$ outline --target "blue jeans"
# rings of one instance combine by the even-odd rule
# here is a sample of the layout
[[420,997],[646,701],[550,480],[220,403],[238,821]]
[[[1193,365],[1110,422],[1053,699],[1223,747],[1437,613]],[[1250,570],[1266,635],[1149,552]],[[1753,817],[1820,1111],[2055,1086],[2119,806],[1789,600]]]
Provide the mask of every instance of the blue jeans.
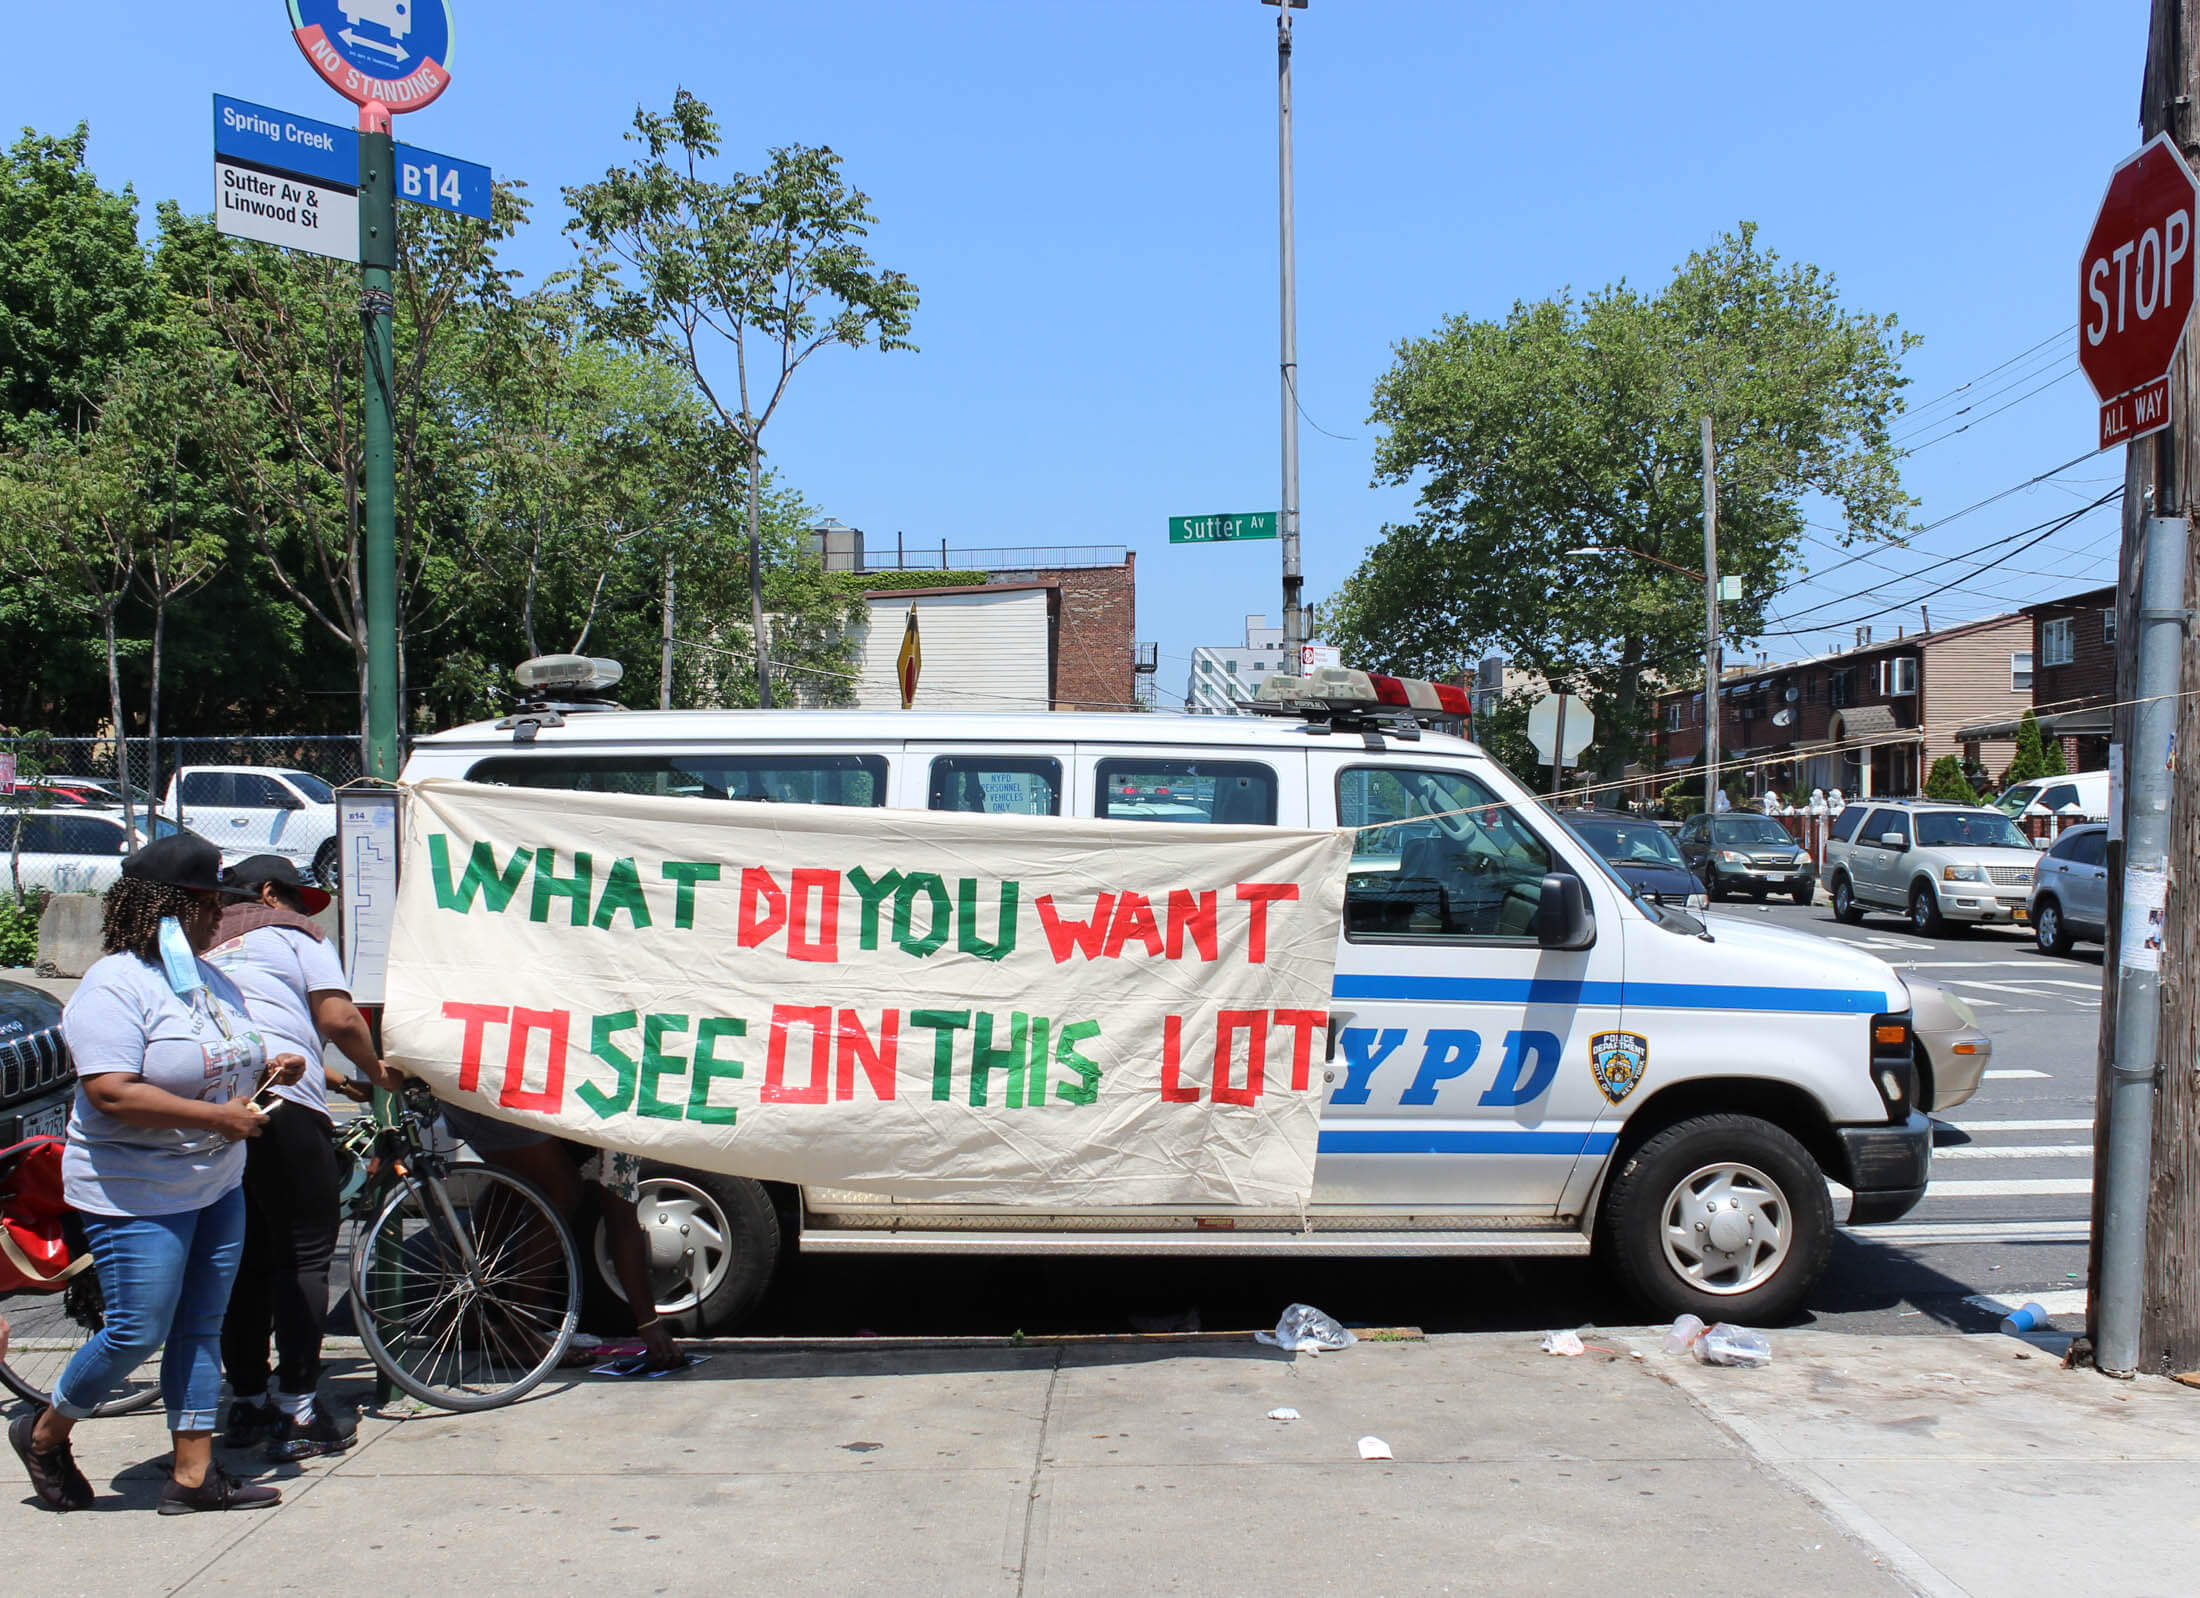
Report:
[[53,1388],[54,1407],[66,1417],[85,1418],[134,1368],[164,1346],[159,1376],[171,1431],[210,1431],[216,1424],[221,1378],[217,1343],[242,1250],[247,1210],[240,1186],[202,1209],[143,1218],[81,1214],[104,1297],[104,1326],[75,1353]]

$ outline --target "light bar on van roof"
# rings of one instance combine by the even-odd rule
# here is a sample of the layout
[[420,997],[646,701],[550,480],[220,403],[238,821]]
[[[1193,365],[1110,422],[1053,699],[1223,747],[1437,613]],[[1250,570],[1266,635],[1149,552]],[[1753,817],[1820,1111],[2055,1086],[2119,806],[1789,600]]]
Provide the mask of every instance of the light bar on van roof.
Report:
[[523,687],[541,690],[561,689],[594,692],[614,686],[623,678],[623,668],[618,661],[574,654],[555,654],[535,657],[521,663],[514,671],[514,677]]
[[1466,718],[1471,715],[1471,697],[1465,689],[1449,684],[1325,666],[1316,668],[1310,676],[1272,675],[1262,681],[1255,702],[1288,706],[1317,706],[1334,709],[1361,706],[1388,706],[1438,715]]

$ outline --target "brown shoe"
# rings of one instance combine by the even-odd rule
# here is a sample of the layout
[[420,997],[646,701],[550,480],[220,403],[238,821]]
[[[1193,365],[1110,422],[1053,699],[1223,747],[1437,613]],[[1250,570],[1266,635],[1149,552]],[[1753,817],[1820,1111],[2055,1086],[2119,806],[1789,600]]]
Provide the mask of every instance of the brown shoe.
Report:
[[8,1428],[9,1441],[24,1464],[40,1504],[61,1513],[91,1506],[94,1498],[93,1489],[76,1464],[68,1441],[44,1451],[34,1447],[32,1437],[38,1411],[19,1416]]
[[210,1462],[202,1483],[196,1487],[185,1487],[171,1479],[162,1489],[157,1511],[163,1515],[177,1515],[201,1512],[252,1509],[275,1506],[281,1502],[281,1492],[274,1488],[241,1481],[231,1476],[217,1463]]

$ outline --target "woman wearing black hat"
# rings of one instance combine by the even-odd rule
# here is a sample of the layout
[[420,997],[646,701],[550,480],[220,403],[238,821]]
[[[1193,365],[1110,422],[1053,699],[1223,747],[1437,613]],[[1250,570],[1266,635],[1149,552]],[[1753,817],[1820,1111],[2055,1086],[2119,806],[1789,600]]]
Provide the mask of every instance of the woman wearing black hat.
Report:
[[138,850],[104,898],[103,943],[108,955],[93,965],[64,1010],[64,1030],[79,1076],[63,1159],[64,1196],[84,1221],[104,1299],[106,1323],[74,1356],[55,1383],[52,1406],[11,1423],[9,1435],[42,1505],[59,1511],[88,1507],[94,1495],[71,1454],[70,1432],[131,1369],[161,1349],[161,1385],[174,1442],[172,1478],[159,1495],[163,1515],[272,1505],[280,1493],[231,1479],[210,1457],[220,1383],[217,1341],[243,1237],[243,1140],[257,1136],[267,1117],[250,1099],[261,1084],[297,1080],[306,1065],[302,1055],[269,1053],[234,983],[196,956],[211,942],[224,899],[218,850],[201,838],[174,834]]
[[[315,1066],[296,1083],[272,1090],[288,1104],[247,1151],[244,1184],[246,1227],[243,1255],[222,1331],[222,1359],[232,1391],[224,1444],[240,1448],[265,1439],[270,1457],[291,1461],[348,1449],[356,1429],[317,1400],[330,1268],[340,1229],[341,1174],[328,1107],[328,1087],[362,1098],[366,1089]],[[224,910],[208,960],[234,979],[269,1046],[320,1060],[324,1044],[333,1044],[376,1085],[395,1090],[403,1080],[383,1066],[334,950],[312,915],[328,907],[328,893],[305,883],[282,856],[263,853],[226,869],[221,879],[238,897]],[[270,1401],[268,1347],[271,1330],[278,1355]]]

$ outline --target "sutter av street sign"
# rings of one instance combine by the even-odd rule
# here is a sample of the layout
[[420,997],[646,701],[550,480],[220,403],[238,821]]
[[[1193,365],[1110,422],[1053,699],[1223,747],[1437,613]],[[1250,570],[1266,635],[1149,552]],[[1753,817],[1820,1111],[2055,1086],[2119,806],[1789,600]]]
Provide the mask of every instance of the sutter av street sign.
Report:
[[1258,512],[1169,518],[1169,540],[1172,544],[1273,539],[1278,536],[1278,512]]
[[2170,138],[2159,134],[2115,169],[2081,259],[2078,358],[2101,402],[2099,446],[2128,442],[2169,425],[2168,376],[2189,320],[2200,279],[2200,251],[2195,250],[2195,211],[2200,208],[2200,186]]

